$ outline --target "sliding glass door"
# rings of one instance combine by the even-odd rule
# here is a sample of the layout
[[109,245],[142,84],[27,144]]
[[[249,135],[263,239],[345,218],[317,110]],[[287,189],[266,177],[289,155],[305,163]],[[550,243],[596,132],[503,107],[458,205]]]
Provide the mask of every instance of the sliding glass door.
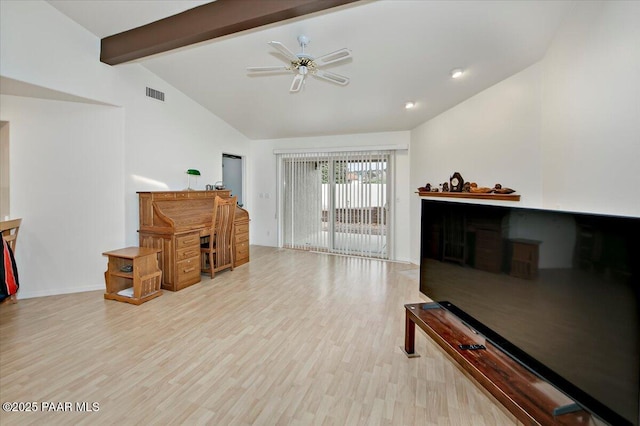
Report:
[[388,241],[389,236],[388,227],[390,215],[388,199],[393,155],[386,151],[368,151],[364,152],[342,152],[279,154],[280,196],[280,205],[279,209],[281,246],[285,247],[379,258],[389,258]]

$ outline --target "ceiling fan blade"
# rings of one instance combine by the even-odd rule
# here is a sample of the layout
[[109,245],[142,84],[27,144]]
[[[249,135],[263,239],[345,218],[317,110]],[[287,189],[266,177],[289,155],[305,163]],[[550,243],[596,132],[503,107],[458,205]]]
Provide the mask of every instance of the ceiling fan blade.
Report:
[[344,48],[334,52],[324,55],[314,59],[314,62],[319,66],[323,66],[350,58],[352,54],[351,50]]
[[293,80],[290,88],[290,92],[295,93],[295,92],[299,92],[302,88],[304,80],[304,75],[302,74],[296,74]]
[[350,79],[344,76],[326,71],[322,70],[317,70],[314,74],[315,77],[329,81],[336,84],[343,85],[347,85],[350,81]]
[[271,72],[290,71],[291,69],[292,68],[285,66],[264,66],[262,67],[247,67],[247,71],[250,72]]
[[268,43],[270,45],[276,49],[286,57],[289,61],[294,62],[298,62],[299,58],[285,46],[281,43],[276,41],[272,41]]

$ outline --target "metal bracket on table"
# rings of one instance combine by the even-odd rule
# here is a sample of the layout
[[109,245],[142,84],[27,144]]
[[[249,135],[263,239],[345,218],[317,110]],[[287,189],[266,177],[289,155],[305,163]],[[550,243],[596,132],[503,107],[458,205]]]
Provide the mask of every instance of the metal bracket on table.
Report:
[[556,407],[553,410],[553,415],[556,416],[579,411],[583,409],[583,408],[576,403],[572,403]]

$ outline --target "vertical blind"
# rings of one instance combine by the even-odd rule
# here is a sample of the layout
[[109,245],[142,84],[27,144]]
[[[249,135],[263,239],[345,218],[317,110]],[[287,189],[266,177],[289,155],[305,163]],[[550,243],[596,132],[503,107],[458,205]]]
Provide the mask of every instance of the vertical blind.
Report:
[[390,211],[388,202],[392,172],[393,151],[369,151],[351,152],[311,152],[278,154],[280,187],[279,196],[280,239],[282,247],[388,259]]

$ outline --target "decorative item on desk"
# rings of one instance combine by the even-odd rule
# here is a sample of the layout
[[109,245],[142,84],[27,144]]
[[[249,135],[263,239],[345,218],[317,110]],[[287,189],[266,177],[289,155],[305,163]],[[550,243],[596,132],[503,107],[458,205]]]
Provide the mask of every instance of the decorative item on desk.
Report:
[[223,181],[218,181],[214,184],[214,188],[217,190],[224,190],[225,188]]
[[195,176],[196,182],[197,184],[197,176],[199,176],[202,174],[198,171],[200,170],[192,169],[188,169],[186,172],[186,173],[188,177],[188,185],[186,190],[193,190],[190,185],[190,180],[191,176]]
[[445,192],[449,192],[449,184],[446,182],[443,183],[442,191]]

